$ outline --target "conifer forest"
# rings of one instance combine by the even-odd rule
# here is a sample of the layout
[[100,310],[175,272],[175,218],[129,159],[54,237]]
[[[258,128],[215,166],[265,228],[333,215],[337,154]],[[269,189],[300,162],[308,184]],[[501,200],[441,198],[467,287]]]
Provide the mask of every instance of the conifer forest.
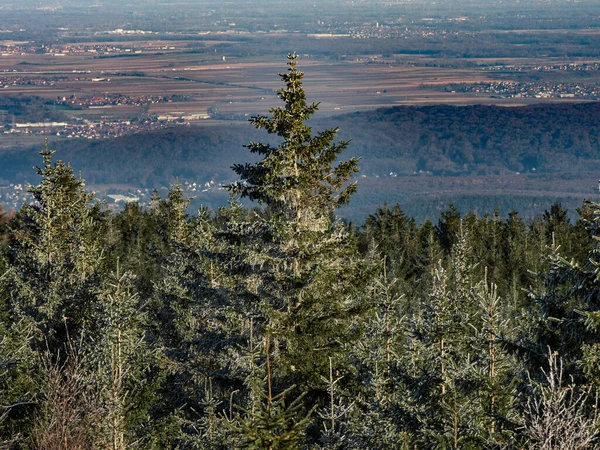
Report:
[[280,106],[250,120],[266,139],[246,145],[255,162],[233,165],[238,181],[228,185],[230,204],[217,210],[202,209],[191,214],[182,187],[174,184],[165,199],[156,194],[148,208],[129,203],[122,212],[112,212],[87,191],[84,182],[49,144],[39,157],[38,184],[29,187],[36,201],[15,211],[0,211],[0,447],[9,449],[64,450],[91,449],[548,449],[577,450],[600,448],[600,204],[590,200],[582,204],[575,222],[558,202],[534,219],[525,221],[515,210],[504,219],[499,212],[461,214],[451,205],[436,223],[411,219],[399,205],[382,205],[361,224],[340,220],[335,212],[353,198],[361,160],[344,157],[343,150],[353,143],[337,138],[338,128],[312,130],[310,119],[319,107],[307,101],[295,53],[281,77]]

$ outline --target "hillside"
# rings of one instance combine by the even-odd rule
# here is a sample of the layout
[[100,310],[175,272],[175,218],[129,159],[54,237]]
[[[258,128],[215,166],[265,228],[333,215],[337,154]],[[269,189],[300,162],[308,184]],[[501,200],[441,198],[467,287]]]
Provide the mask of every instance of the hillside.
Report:
[[444,105],[416,107],[404,106],[350,114],[334,119],[339,123],[342,137],[352,137],[354,143],[350,152],[362,153],[364,157],[362,168],[363,173],[378,173],[385,167],[402,174],[410,174],[415,170],[429,171],[436,175],[463,175],[501,173],[505,171],[522,172],[531,170],[546,172],[571,171],[581,167],[590,168],[590,162],[600,159],[600,103],[589,103],[575,104],[547,104],[512,108],[480,105],[460,107]]
[[[546,104],[523,107],[470,106],[458,107],[443,105],[415,107],[403,106],[349,114],[314,121],[314,130],[339,126],[341,138],[353,140],[344,155],[361,157],[361,185],[358,196],[353,200],[351,217],[361,217],[383,202],[421,205],[424,201],[429,202],[428,210],[436,211],[453,200],[464,211],[476,205],[490,209],[497,205],[489,199],[501,195],[503,208],[511,209],[511,197],[528,197],[527,203],[516,199],[512,208],[535,213],[536,205],[546,205],[556,200],[564,201],[573,210],[595,187],[590,173],[600,168],[600,103]],[[111,140],[78,140],[53,142],[58,157],[71,163],[90,185],[125,185],[152,188],[188,180],[203,182],[210,180],[225,182],[234,180],[231,164],[250,160],[252,156],[243,146],[252,140],[265,140],[247,123],[233,121],[229,124],[184,127],[137,134]],[[7,151],[0,154],[0,185],[32,179],[31,166],[39,164],[39,148],[23,151]],[[460,205],[465,196],[469,197],[463,209]],[[510,177],[521,173],[517,183]],[[573,176],[585,170],[585,177]]]

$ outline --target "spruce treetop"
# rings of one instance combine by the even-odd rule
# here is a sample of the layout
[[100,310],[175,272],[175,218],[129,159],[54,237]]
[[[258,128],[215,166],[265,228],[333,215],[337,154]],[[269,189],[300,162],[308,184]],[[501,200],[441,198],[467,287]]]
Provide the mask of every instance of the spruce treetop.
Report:
[[48,142],[46,142],[46,148],[39,153],[43,158],[43,167],[35,167],[36,172],[42,179],[39,185],[35,186],[30,186],[29,190],[32,194],[37,202],[40,210],[48,217],[69,216],[69,210],[76,208],[86,208],[93,199],[93,195],[85,192],[84,188],[85,184],[83,180],[75,176],[70,165],[59,160],[56,164],[52,164],[52,157],[55,151],[49,149]]
[[347,184],[353,174],[358,172],[358,159],[355,158],[333,165],[338,156],[348,145],[347,141],[334,142],[339,128],[327,129],[313,135],[312,130],[305,122],[318,110],[319,103],[308,103],[302,83],[304,74],[296,69],[298,56],[295,53],[288,55],[288,72],[279,75],[286,87],[278,91],[278,95],[284,101],[284,106],[269,109],[270,117],[260,115],[253,117],[250,121],[255,128],[262,129],[283,139],[277,147],[264,143],[251,142],[247,147],[254,153],[262,155],[263,159],[257,163],[235,164],[232,169],[240,176],[241,180],[228,186],[230,192],[257,202],[282,215],[287,219],[296,221],[300,225],[324,223],[331,213],[341,205],[347,203],[356,189],[356,183]]
[[233,169],[241,179],[228,187],[230,194],[258,202],[265,210],[245,217],[237,215],[235,208],[230,209],[231,218],[221,236],[228,239],[229,252],[224,270],[231,279],[232,295],[247,315],[250,305],[255,314],[256,333],[272,332],[275,351],[274,369],[278,376],[289,377],[285,384],[297,384],[301,389],[314,388],[320,370],[327,370],[330,356],[336,359],[342,352],[341,342],[349,335],[353,318],[362,307],[357,300],[365,282],[367,270],[356,250],[355,243],[346,228],[336,220],[333,213],[341,205],[347,202],[357,186],[350,179],[359,170],[356,157],[337,163],[338,156],[348,145],[348,141],[336,141],[337,127],[315,133],[306,123],[318,108],[318,103],[308,103],[302,85],[303,73],[297,70],[297,57],[296,53],[288,55],[288,72],[279,75],[285,85],[278,93],[284,105],[269,110],[270,116],[257,115],[250,120],[253,126],[277,137],[279,144],[250,142],[247,147],[262,157],[258,162],[234,165]]

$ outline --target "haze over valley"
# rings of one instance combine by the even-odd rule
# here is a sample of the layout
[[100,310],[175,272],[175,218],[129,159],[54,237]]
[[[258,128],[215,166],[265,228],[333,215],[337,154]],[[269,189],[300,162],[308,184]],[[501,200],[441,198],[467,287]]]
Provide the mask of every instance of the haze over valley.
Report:
[[195,204],[219,205],[228,198],[221,186],[236,179],[228,166],[249,157],[243,146],[256,134],[246,120],[279,104],[276,93],[287,53],[298,51],[309,100],[321,103],[312,127],[340,126],[342,137],[353,139],[347,154],[361,157],[358,194],[343,214],[360,220],[379,204],[401,202],[416,218],[434,217],[452,201],[462,210],[500,208],[503,215],[515,208],[528,217],[538,214],[554,201],[561,201],[573,212],[585,198],[594,197],[600,151],[597,130],[600,89],[600,6],[594,1],[449,2],[389,1],[334,1],[129,2],[91,1],[61,2],[3,2],[0,6],[0,127],[0,203],[14,208],[27,198],[26,185],[36,181],[32,169],[45,140],[87,180],[88,187],[107,200],[130,198],[146,202],[153,189],[164,189],[178,181],[196,198]]

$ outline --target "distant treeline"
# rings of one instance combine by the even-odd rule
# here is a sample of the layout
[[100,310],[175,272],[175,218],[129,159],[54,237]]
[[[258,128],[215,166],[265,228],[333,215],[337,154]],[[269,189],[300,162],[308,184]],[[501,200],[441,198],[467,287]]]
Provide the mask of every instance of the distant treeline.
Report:
[[[231,167],[234,162],[246,157],[247,152],[243,146],[253,134],[251,127],[234,124],[230,126],[179,128],[166,129],[155,132],[141,133],[108,140],[72,140],[55,144],[58,149],[57,156],[60,160],[70,161],[75,170],[85,172],[88,184],[128,184],[152,188],[167,185],[177,180],[224,178],[231,178]],[[10,151],[0,154],[0,184],[31,179],[31,167],[37,164],[39,149],[34,148],[24,151]]]

